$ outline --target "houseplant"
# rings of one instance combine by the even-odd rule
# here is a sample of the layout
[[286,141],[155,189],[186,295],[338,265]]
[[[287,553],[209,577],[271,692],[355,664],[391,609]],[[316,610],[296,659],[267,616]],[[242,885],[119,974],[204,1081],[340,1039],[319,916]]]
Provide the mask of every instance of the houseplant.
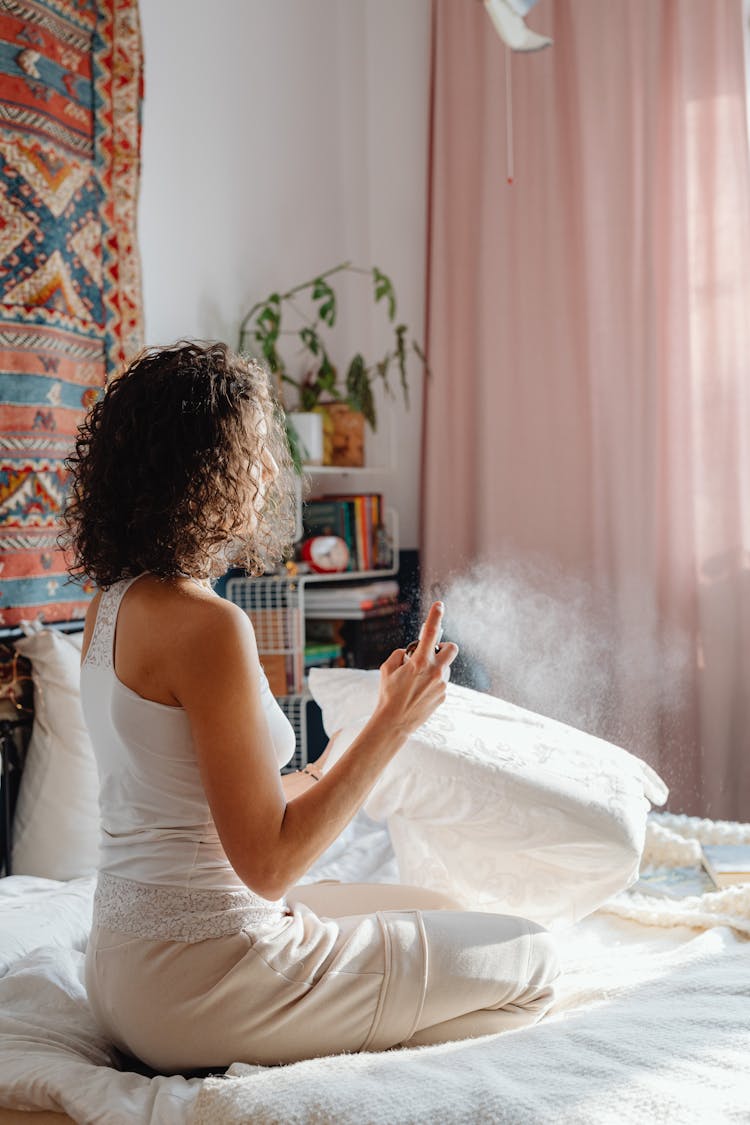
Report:
[[[286,407],[284,386],[293,386],[297,393],[297,408],[304,412],[322,411],[339,415],[347,410],[360,415],[374,431],[378,428],[374,388],[379,379],[388,395],[396,395],[388,378],[393,371],[397,373],[405,405],[409,406],[407,366],[409,352],[413,350],[426,371],[425,357],[418,343],[410,337],[408,325],[397,322],[397,298],[391,279],[377,267],[362,268],[343,262],[284,292],[273,292],[253,305],[241,322],[239,350],[253,353],[266,362],[275,381],[281,404]],[[368,360],[359,351],[345,365],[343,377],[332,357],[334,332],[340,300],[331,280],[346,273],[369,278],[372,286],[371,295],[375,304],[382,303],[393,333],[391,345],[376,359]],[[290,432],[290,446],[297,465],[301,459],[296,433]],[[289,348],[284,346],[293,342],[297,345],[292,362],[288,358]],[[297,373],[291,374],[290,361],[297,365]],[[351,418],[342,422],[351,429]]]

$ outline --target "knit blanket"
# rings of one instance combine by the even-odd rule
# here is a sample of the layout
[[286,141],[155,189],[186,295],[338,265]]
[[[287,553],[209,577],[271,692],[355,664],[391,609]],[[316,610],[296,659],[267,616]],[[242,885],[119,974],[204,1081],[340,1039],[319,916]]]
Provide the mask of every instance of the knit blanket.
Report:
[[[679,1125],[702,1120],[714,1122],[748,1120],[747,1060],[750,1055],[750,899],[748,889],[735,888],[678,902],[654,900],[627,891],[595,914],[559,936],[564,973],[553,1014],[537,1026],[495,1036],[411,1050],[317,1059],[275,1069],[235,1065],[225,1077],[204,1080],[191,1119],[195,1125],[291,1125],[335,1121],[339,1125],[409,1125],[424,1122],[506,1125],[634,1125],[657,1120]],[[700,842],[750,842],[750,825],[726,824],[664,814],[651,814],[643,865],[680,866],[695,860]]]
[[39,618],[49,621],[82,617],[90,594],[67,580],[65,561],[57,545],[67,477],[63,462],[71,449],[78,424],[108,378],[141,344],[141,303],[136,234],[142,68],[137,0],[4,0],[0,8],[0,556],[0,625]]
[[[653,1120],[675,1125],[748,1121],[747,1077],[750,1052],[750,942],[747,937],[748,909],[741,899],[725,900],[722,911],[707,909],[706,903],[677,903],[685,919],[668,907],[629,900],[634,911],[651,910],[648,917],[621,916],[627,895],[556,935],[563,969],[553,1013],[536,1026],[498,1036],[379,1054],[343,1055],[267,1069],[234,1064],[226,1078],[151,1077],[121,1068],[95,1025],[87,1003],[83,979],[83,951],[90,922],[94,879],[64,884],[15,876],[0,882],[0,966],[5,955],[6,971],[0,979],[0,1107],[64,1110],[75,1121],[105,1121],[110,1125],[195,1125],[251,1122],[255,1125],[363,1125],[435,1123],[439,1125],[642,1125]],[[309,875],[311,879],[394,881],[396,876],[385,830],[359,815]],[[645,862],[681,866],[696,840],[748,840],[750,827],[652,815]]]
[[[614,897],[601,910],[652,926],[686,926],[706,928],[717,926],[728,926],[750,938],[750,882],[679,900],[653,897],[639,893],[635,890]],[[702,844],[735,844],[750,843],[750,825],[732,822],[723,822],[672,814],[651,814],[647,823],[646,840],[641,865],[642,873],[656,867],[661,868],[699,866]]]

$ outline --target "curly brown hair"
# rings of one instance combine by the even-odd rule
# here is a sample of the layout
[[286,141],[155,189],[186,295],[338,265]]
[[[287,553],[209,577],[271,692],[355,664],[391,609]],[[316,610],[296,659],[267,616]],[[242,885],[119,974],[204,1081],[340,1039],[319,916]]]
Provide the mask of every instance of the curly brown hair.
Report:
[[295,524],[294,476],[281,411],[270,390],[267,374],[259,364],[237,356],[225,344],[182,341],[170,347],[145,349],[112,381],[80,426],[74,451],[65,463],[72,477],[62,545],[73,550],[72,576],[91,580],[104,589],[121,579],[149,572],[167,579],[185,575],[200,578],[218,578],[231,565],[239,565],[256,575],[276,564],[289,552]]

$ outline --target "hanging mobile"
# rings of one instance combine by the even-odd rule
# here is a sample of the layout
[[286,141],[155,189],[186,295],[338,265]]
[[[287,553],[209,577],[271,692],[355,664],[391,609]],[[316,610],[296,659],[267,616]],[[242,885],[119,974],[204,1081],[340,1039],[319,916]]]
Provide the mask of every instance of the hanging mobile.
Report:
[[512,83],[511,64],[512,52],[510,47],[506,47],[506,65],[505,69],[506,79],[506,173],[508,185],[512,185],[514,178],[513,128],[512,103]]

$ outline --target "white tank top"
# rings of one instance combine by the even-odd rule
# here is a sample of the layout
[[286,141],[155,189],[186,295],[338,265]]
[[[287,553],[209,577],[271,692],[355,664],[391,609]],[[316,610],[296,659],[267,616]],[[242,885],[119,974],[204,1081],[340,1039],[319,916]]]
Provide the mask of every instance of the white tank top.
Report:
[[[191,892],[248,890],[231,866],[222,847],[202,785],[189,721],[185,709],[145,699],[122,683],[115,674],[113,646],[118,611],[124,594],[136,578],[120,581],[102,593],[92,637],[81,671],[82,706],[96,756],[100,785],[100,887],[107,876]],[[294,754],[295,733],[277,703],[261,670],[262,700],[279,767],[285,765]],[[260,907],[267,902],[253,895]]]

